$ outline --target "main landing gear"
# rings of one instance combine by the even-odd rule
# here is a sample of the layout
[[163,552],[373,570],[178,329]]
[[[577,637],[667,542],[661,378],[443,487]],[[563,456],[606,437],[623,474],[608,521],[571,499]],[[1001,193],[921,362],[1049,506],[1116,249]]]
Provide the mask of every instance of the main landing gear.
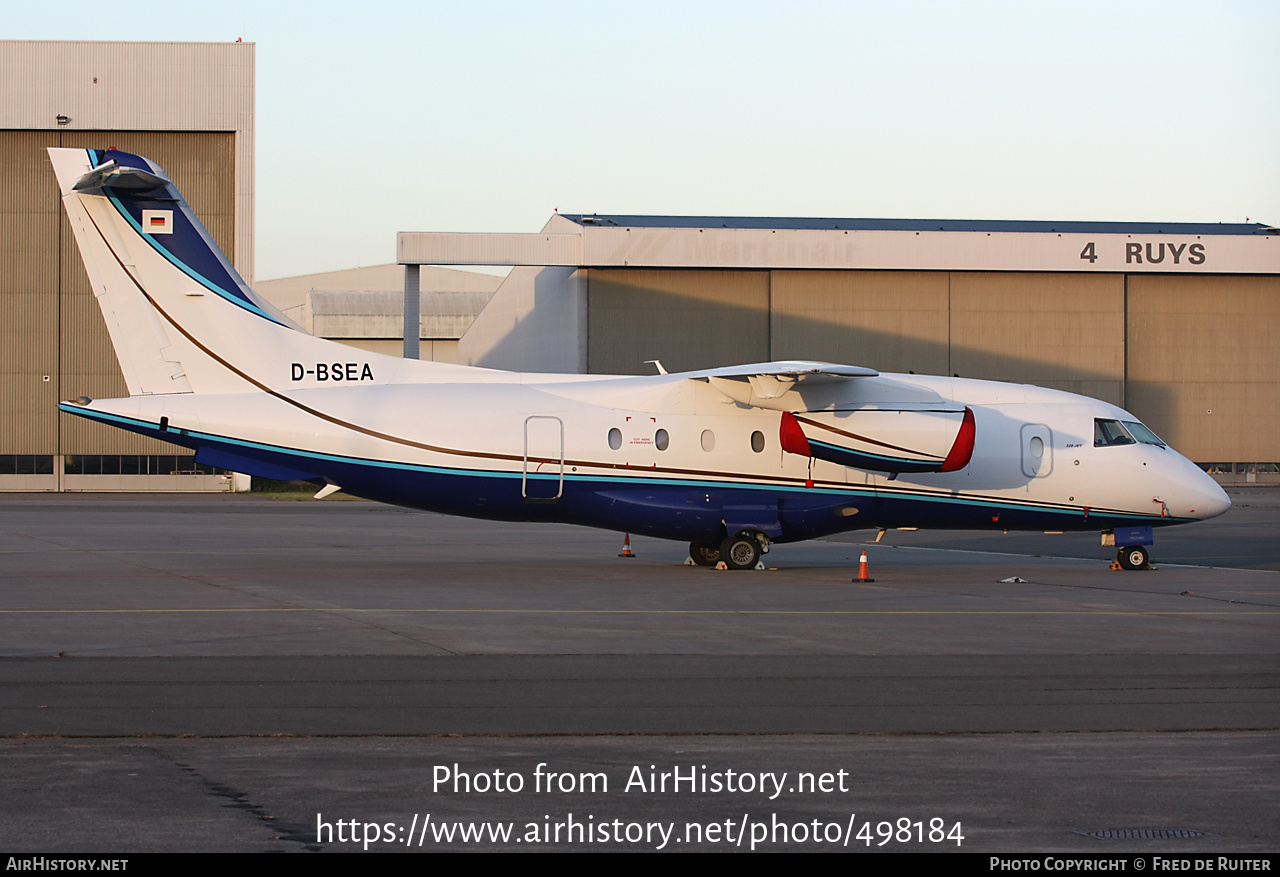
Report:
[[724,540],[721,544],[719,555],[729,569],[754,569],[761,558],[761,546],[755,537],[747,533],[741,532]]
[[690,556],[696,565],[708,567],[714,567],[720,558],[720,551],[718,546],[704,543],[699,543],[695,542],[690,544]]
[[768,552],[768,536],[748,531],[741,531],[724,539],[719,544],[694,542],[689,545],[690,556],[694,563],[700,566],[714,567],[723,562],[728,569],[754,569],[759,565],[762,554]]

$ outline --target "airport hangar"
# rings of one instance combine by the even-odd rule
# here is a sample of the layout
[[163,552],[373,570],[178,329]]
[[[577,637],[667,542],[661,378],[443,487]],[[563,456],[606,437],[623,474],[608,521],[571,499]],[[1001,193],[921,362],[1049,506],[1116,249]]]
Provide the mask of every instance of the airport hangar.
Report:
[[[554,215],[540,234],[404,233],[398,240],[399,264],[254,283],[254,49],[249,43],[129,43],[0,41],[0,152],[11,184],[0,191],[0,490],[226,490],[228,478],[195,470],[186,450],[57,413],[61,398],[123,396],[125,386],[64,217],[46,146],[113,146],[155,158],[169,173],[246,280],[310,331],[364,348],[500,368],[595,373],[641,373],[654,358],[670,370],[782,358],[815,358],[906,371],[1029,382],[1080,392],[1124,405],[1225,483],[1280,483],[1280,354],[1271,342],[1280,327],[1280,244],[1275,229],[1260,225],[1210,225],[751,219]],[[504,281],[445,267],[516,265]],[[419,335],[397,343],[389,337],[407,312]],[[396,287],[417,286],[418,296],[395,298]]]

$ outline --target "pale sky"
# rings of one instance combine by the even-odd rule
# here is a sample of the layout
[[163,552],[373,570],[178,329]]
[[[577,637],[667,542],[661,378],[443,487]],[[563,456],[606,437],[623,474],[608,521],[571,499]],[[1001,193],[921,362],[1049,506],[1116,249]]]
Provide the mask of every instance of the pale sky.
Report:
[[565,212],[794,216],[1166,221],[1280,222],[1280,9],[1276,2],[938,3],[455,3],[338,2],[189,4],[148,0],[97,9],[6,1],[3,39],[254,41],[257,64],[257,277],[268,278],[394,261],[396,231],[537,231],[556,207]]

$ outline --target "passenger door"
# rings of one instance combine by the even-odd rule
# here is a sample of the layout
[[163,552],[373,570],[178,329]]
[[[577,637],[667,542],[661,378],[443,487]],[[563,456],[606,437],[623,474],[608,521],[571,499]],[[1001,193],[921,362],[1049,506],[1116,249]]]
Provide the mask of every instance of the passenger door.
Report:
[[563,495],[564,473],[564,424],[558,417],[546,415],[533,415],[526,417],[524,425],[524,450],[522,480],[522,494],[526,502],[555,502]]

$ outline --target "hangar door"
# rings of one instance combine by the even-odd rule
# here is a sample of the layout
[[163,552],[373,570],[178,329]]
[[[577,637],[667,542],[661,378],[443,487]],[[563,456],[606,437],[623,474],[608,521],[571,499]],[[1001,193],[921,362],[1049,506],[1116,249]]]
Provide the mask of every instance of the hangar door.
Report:
[[0,131],[0,157],[5,165],[8,185],[0,188],[0,237],[6,242],[5,257],[0,260],[0,432],[0,454],[169,454],[189,452],[169,444],[57,412],[57,401],[82,395],[100,398],[126,396],[127,391],[100,311],[93,295],[59,197],[47,147],[114,147],[150,157],[163,166],[226,254],[233,256],[235,195],[234,134],[226,132]]
[[769,360],[769,271],[591,269],[588,279],[588,372],[596,374],[654,374],[656,369],[645,361],[658,359],[668,372]]

